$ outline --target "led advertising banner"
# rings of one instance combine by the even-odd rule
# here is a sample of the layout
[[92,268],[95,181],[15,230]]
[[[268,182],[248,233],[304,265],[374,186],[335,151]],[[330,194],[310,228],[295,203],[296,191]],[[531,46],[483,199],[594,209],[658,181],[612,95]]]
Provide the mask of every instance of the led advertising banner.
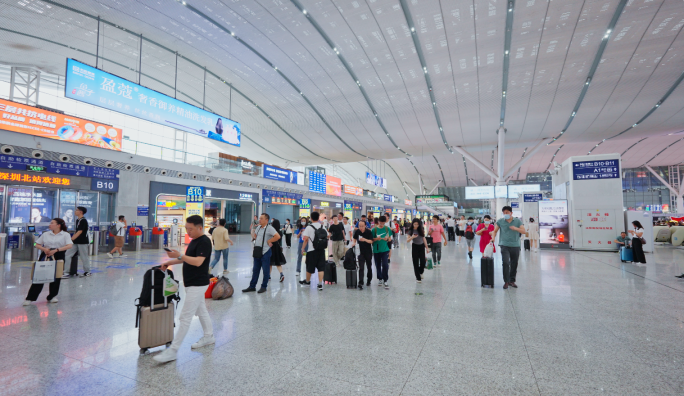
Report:
[[0,98],[0,128],[9,131],[41,137],[118,151],[122,151],[122,130],[111,126],[26,105],[6,100]]
[[494,199],[494,186],[476,186],[474,187],[465,187],[466,199]]
[[301,202],[302,198],[302,194],[291,193],[289,192],[284,192],[266,189],[262,189],[262,199],[264,203],[276,204],[287,205],[291,205],[296,206]]
[[440,203],[447,202],[449,201],[449,197],[444,195],[417,195],[416,198],[416,202],[417,204],[426,203]]
[[337,196],[341,196],[342,192],[342,186],[341,179],[320,173],[311,171],[309,173],[309,190],[315,192]]
[[573,162],[573,180],[592,180],[601,179],[620,178],[619,159],[613,160],[587,161],[577,162]]
[[205,192],[204,187],[192,187],[188,186],[186,189],[186,205],[185,216],[186,218],[193,215],[198,215],[204,218],[204,200]]
[[239,123],[160,93],[72,59],[67,59],[65,90],[65,96],[69,98],[156,123],[239,147],[241,138],[241,129]]
[[528,192],[533,192],[542,190],[539,184],[521,184],[519,185],[508,185],[508,198],[515,199],[521,194]]
[[408,206],[412,206],[412,204],[413,204],[411,200],[404,200],[404,204]]
[[507,186],[503,185],[505,186],[495,186],[495,198],[508,198],[508,191]]
[[568,205],[567,200],[543,200],[538,202],[539,212],[539,221],[540,243],[540,247],[563,248],[569,248],[569,226]]
[[366,182],[369,184],[383,188],[387,189],[387,180],[369,172],[367,172],[366,175]]
[[363,196],[363,190],[362,188],[348,185],[344,185],[343,188],[345,194],[355,195],[359,196]]
[[298,181],[298,173],[294,171],[280,168],[269,165],[263,164],[263,177],[269,179],[296,184],[301,184]]

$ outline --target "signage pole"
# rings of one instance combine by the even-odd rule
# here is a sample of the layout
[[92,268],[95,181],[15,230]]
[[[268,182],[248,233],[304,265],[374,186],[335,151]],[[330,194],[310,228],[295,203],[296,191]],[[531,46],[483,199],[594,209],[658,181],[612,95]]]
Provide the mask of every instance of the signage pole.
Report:
[[141,74],[142,56],[143,36],[144,35],[140,34],[140,43],[139,60],[138,79],[138,83],[140,86],[141,82]]
[[99,58],[99,47],[100,27],[100,17],[98,14],[97,21],[97,30],[96,49],[96,61],[95,68],[98,68]]

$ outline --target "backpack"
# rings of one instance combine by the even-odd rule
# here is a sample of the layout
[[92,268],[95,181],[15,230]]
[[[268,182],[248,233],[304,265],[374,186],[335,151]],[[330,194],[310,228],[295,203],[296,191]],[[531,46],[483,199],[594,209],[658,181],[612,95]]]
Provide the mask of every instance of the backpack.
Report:
[[474,239],[475,234],[474,236],[473,228],[471,224],[467,224],[466,227],[464,235],[466,239]]
[[356,258],[355,254],[354,249],[348,249],[346,253],[345,254],[343,261],[343,267],[347,270],[356,270],[357,268]]
[[[140,296],[136,305],[142,307],[151,305],[152,288],[154,287],[155,299],[155,304],[163,304],[164,292],[164,283],[165,273],[161,271],[159,265],[146,271],[143,277],[143,287]],[[167,296],[167,303],[170,303],[174,300],[179,301],[180,299],[177,294],[175,295]],[[172,270],[166,270],[170,278],[175,279]],[[152,286],[152,276],[154,276],[154,286]]]
[[328,244],[328,233],[323,226],[316,228],[312,225],[310,225],[314,230],[314,238],[312,243],[314,250],[323,250],[327,248]]
[[117,236],[119,229],[117,229],[116,224],[112,224],[109,228],[109,233],[113,236]]

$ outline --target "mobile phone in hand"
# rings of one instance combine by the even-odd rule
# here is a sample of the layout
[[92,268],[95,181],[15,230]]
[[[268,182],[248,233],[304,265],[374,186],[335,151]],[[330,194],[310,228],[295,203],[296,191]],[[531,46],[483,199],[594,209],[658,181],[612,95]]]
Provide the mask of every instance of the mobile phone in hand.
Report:
[[168,252],[171,252],[172,250],[166,247],[163,248],[163,249]]

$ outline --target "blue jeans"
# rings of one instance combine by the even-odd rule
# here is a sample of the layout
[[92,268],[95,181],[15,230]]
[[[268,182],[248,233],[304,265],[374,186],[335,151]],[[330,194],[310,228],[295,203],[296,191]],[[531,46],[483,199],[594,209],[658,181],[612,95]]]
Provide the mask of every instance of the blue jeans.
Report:
[[272,253],[272,249],[270,249],[259,259],[254,258],[252,278],[250,282],[250,288],[255,288],[258,281],[260,269],[263,273],[262,288],[266,289],[270,278],[270,261]]
[[388,275],[389,263],[388,265],[389,250],[388,252],[376,253],[374,255],[374,260],[375,262],[377,279],[382,280],[386,282],[388,281]]
[[215,250],[214,257],[213,261],[211,262],[210,267],[212,269],[215,267],[219,260],[222,254],[223,254],[223,264],[224,270],[228,270],[228,260],[229,248],[222,250]]
[[298,254],[296,270],[297,273],[301,272],[301,267],[302,257],[303,259],[302,253],[303,241],[300,241],[298,245]]

